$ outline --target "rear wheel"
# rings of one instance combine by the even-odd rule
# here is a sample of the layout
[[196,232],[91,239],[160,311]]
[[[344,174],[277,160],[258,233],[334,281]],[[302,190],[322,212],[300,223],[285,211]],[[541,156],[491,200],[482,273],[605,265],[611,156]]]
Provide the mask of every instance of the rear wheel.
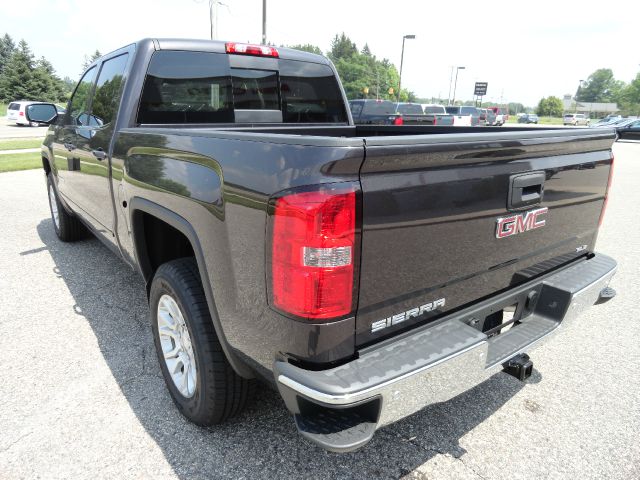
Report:
[[195,259],[191,258],[182,258],[165,263],[158,268],[151,285],[150,302],[153,332],[156,350],[163,375],[172,398],[180,412],[191,421],[199,425],[206,426],[220,423],[243,410],[250,396],[253,382],[237,375],[227,360],[219,340],[215,332]]
[[70,242],[80,239],[84,236],[86,231],[83,225],[78,219],[67,212],[59,200],[57,192],[54,186],[51,173],[47,174],[47,187],[50,210],[55,232],[59,239],[64,242]]

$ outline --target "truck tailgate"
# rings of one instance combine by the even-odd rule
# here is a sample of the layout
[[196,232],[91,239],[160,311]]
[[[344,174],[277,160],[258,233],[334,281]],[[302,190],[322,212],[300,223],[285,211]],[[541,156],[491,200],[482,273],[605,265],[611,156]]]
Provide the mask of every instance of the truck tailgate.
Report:
[[361,346],[434,319],[442,314],[528,280],[538,274],[568,262],[593,250],[612,161],[612,131],[550,130],[420,136],[366,137],[366,158],[361,170],[363,221],[359,299],[356,321],[356,344]]

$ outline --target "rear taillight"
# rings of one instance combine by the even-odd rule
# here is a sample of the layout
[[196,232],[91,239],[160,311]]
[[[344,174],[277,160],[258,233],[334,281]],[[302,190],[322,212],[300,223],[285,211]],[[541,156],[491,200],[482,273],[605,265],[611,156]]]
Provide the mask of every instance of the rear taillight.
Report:
[[393,125],[403,125],[403,118],[400,116],[396,117],[395,117],[393,121]]
[[433,124],[434,126],[437,125],[437,117],[434,116]]
[[23,111],[19,111],[19,116],[24,116],[24,112]]
[[258,56],[273,57],[278,58],[279,54],[276,48],[268,46],[261,45],[247,44],[242,43],[228,42],[225,46],[226,53],[231,54],[238,54]]
[[610,191],[612,180],[614,168],[614,157],[612,154],[610,168],[608,179],[607,187],[605,192],[605,196],[604,200],[599,219],[598,226],[601,226],[603,221],[608,202],[608,199]]
[[272,221],[272,229],[270,298],[273,306],[283,312],[299,317],[322,320],[344,316],[352,312],[354,303],[353,299],[356,247],[356,190],[354,186],[328,186],[321,190],[284,195],[275,200]]

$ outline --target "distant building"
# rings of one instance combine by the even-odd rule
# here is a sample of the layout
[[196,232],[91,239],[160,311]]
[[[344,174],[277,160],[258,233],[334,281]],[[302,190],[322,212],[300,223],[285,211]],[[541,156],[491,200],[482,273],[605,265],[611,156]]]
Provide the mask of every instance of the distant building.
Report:
[[580,102],[576,102],[574,98],[570,95],[565,95],[562,99],[564,111],[568,113],[583,113],[593,117],[602,117],[610,114],[617,113],[619,109],[616,103],[600,103]]

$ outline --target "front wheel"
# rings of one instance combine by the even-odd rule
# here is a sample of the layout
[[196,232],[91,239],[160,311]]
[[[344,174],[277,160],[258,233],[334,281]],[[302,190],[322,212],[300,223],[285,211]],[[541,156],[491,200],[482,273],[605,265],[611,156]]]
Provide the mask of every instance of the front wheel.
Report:
[[84,227],[80,221],[65,210],[58,197],[58,194],[53,182],[51,172],[47,176],[47,190],[51,216],[55,232],[58,238],[64,242],[70,242],[81,239],[85,235],[86,231]]
[[249,399],[252,382],[237,375],[227,360],[214,328],[195,259],[191,258],[182,258],[165,263],[158,268],[151,285],[150,296],[151,321],[156,350],[163,376],[172,398],[179,411],[192,422],[202,426],[207,426],[220,423],[243,410]]

